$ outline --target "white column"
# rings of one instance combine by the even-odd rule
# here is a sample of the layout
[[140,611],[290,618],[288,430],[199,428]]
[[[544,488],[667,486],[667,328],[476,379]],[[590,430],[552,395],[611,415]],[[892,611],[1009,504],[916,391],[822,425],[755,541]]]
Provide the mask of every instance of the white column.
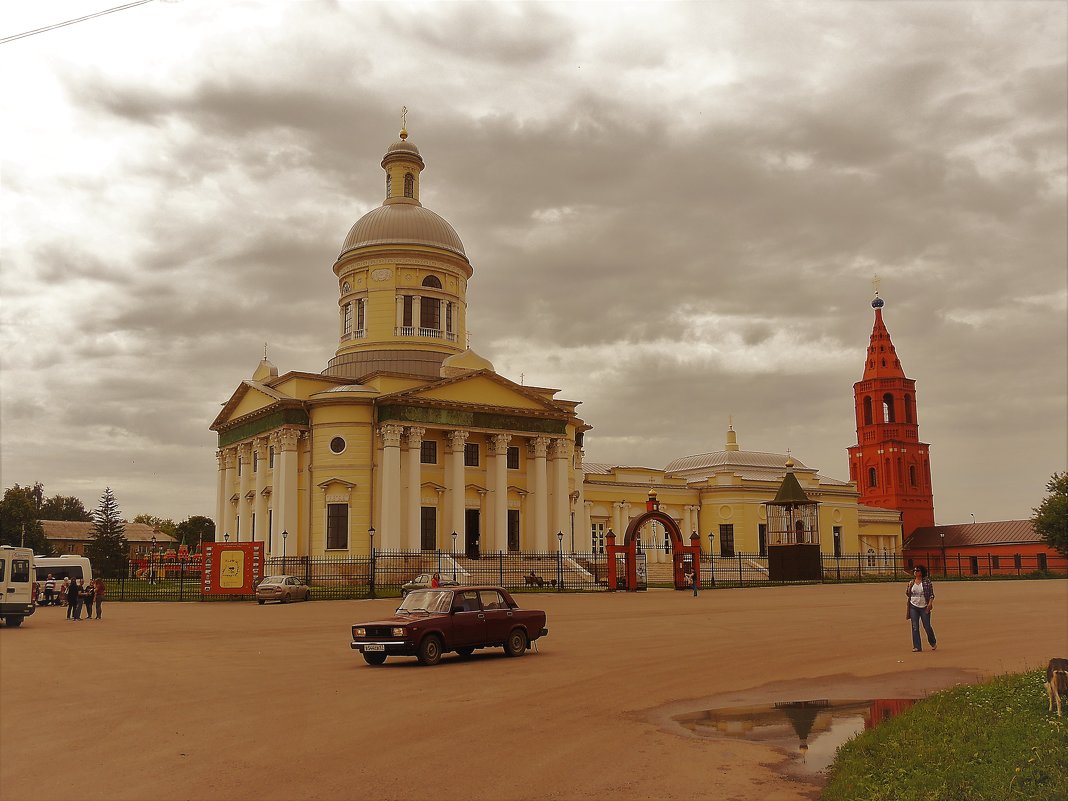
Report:
[[225,524],[226,508],[228,502],[226,479],[226,452],[223,448],[216,451],[218,467],[217,478],[217,500],[215,521],[216,531],[221,540],[221,533]]
[[240,521],[235,525],[235,529],[230,532],[234,541],[251,541],[251,514],[252,506],[246,497],[250,490],[252,482],[252,472],[251,459],[252,447],[251,443],[247,442],[238,445],[238,457],[241,465],[238,494],[237,513],[240,517]]
[[495,551],[500,550],[507,550],[507,501],[508,491],[507,468],[507,451],[511,436],[507,434],[498,434],[491,437],[490,442],[494,458],[493,482],[491,487],[492,493],[492,507],[493,523],[486,541],[487,550]]
[[442,337],[444,337],[444,333],[446,329],[446,321],[445,317],[446,307],[446,301],[443,299],[439,299],[439,316],[438,318],[439,322],[438,327]]
[[217,541],[223,541],[224,534],[233,530],[236,513],[236,501],[231,500],[236,496],[238,490],[236,474],[237,448],[232,446],[225,450],[225,490],[224,495],[225,501],[224,516],[221,524],[216,533]]
[[582,507],[583,543],[589,543],[588,551],[592,553],[594,549],[594,542],[592,530],[592,511],[593,503],[589,501],[583,501]]
[[399,294],[396,297],[396,328],[399,329],[403,326],[404,318],[403,314],[404,308],[404,296]]
[[548,437],[541,436],[533,438],[529,443],[528,448],[529,457],[533,460],[533,484],[530,498],[533,509],[533,531],[532,544],[536,551],[545,552],[549,550],[547,473],[546,464],[546,452],[550,441]]
[[425,427],[408,427],[406,431],[408,470],[408,489],[407,502],[408,518],[406,535],[403,539],[402,547],[408,550],[416,551],[420,549],[421,513],[421,448],[422,438],[425,433]]
[[458,550],[462,553],[465,528],[464,514],[465,506],[465,479],[464,448],[470,432],[464,431],[452,431],[447,434],[450,453],[450,463],[447,471],[446,490],[449,503],[451,526],[443,535],[449,538],[454,531],[458,534]]
[[553,496],[552,503],[553,517],[550,535],[550,546],[557,550],[561,549],[561,541],[556,534],[563,533],[565,540],[569,538],[569,532],[570,522],[569,518],[570,502],[568,486],[568,469],[569,465],[568,443],[567,439],[554,439],[551,452],[553,465]]
[[296,429],[280,429],[273,434],[276,451],[276,458],[272,491],[275,516],[275,528],[279,537],[284,530],[289,535],[286,541],[286,556],[308,555],[309,545],[307,531],[302,538],[298,522],[298,464],[297,445],[299,433]]
[[394,424],[384,424],[379,427],[379,436],[382,448],[381,466],[379,471],[380,501],[379,523],[380,531],[376,546],[385,549],[401,549],[401,502],[400,441],[404,427]]
[[417,295],[412,297],[412,325],[416,336],[418,336],[421,325],[421,297]]
[[267,457],[267,441],[265,437],[257,437],[253,442],[252,448],[253,454],[253,460],[257,467],[254,477],[254,487],[255,495],[252,507],[255,513],[255,530],[250,529],[250,539],[258,541],[265,541],[267,528],[267,499],[264,491],[267,485],[268,462]]

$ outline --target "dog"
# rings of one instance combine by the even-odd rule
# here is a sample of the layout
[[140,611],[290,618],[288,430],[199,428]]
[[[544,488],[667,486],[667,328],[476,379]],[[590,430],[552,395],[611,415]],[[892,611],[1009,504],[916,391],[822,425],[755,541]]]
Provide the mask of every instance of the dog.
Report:
[[1062,697],[1068,705],[1068,659],[1060,658],[1052,658],[1047,666],[1045,686],[1049,699],[1049,706],[1048,711],[1052,712],[1055,702],[1058,717],[1062,716]]

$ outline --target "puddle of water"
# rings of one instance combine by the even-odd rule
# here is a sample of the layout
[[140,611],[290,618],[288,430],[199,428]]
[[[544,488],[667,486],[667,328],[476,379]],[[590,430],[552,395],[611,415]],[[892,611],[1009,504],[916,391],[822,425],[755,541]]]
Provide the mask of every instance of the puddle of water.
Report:
[[785,702],[760,706],[715,708],[674,716],[673,721],[697,736],[720,739],[733,738],[756,741],[782,749],[793,756],[793,770],[810,774],[825,772],[833,762],[838,748],[851,738],[915,704],[915,699],[837,700],[813,700]]

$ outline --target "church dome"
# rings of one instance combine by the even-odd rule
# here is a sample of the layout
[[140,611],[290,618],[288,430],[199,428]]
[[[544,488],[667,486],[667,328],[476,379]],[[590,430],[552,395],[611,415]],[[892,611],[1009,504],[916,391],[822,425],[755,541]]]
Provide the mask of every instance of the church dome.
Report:
[[[342,245],[341,255],[351,250],[372,245],[413,244],[432,246],[453,252],[467,259],[461,240],[451,225],[437,214],[421,206],[407,203],[396,203],[381,206],[364,215],[351,228]],[[408,145],[404,141],[396,144]]]

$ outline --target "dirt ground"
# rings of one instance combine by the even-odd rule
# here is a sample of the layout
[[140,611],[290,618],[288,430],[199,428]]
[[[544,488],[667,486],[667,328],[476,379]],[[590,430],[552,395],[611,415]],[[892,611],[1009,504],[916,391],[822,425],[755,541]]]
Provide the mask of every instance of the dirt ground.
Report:
[[818,798],[819,781],[787,775],[785,754],[761,743],[691,737],[671,724],[671,715],[691,710],[812,698],[918,697],[958,682],[1044,665],[1051,656],[1068,656],[1068,581],[936,583],[935,629],[940,639],[937,652],[912,653],[902,585],[815,586],[688,593],[661,590],[638,594],[519,595],[520,605],[545,608],[550,632],[536,652],[514,661],[495,649],[461,662],[453,654],[431,669],[404,657],[370,668],[349,646],[350,624],[389,613],[396,600],[317,602],[284,606],[247,603],[109,603],[101,621],[66,622],[61,609],[42,608],[19,629],[0,629],[0,799],[6,801],[158,799],[427,799],[486,801],[598,799],[702,799],[787,801]]

